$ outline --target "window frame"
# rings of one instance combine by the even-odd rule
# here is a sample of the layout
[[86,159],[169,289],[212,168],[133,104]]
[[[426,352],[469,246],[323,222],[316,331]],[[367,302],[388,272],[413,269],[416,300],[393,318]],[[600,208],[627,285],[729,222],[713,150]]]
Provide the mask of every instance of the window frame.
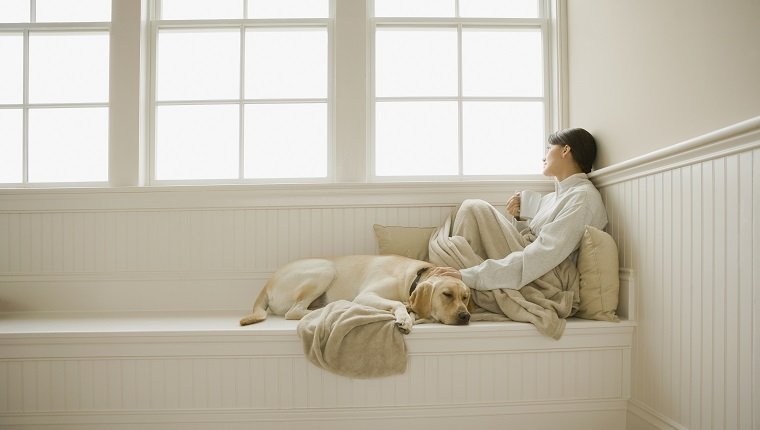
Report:
[[[150,16],[154,16],[155,0],[136,0],[126,2],[112,1],[112,19],[108,26],[110,37],[109,102],[108,183],[22,183],[0,184],[0,188],[59,188],[88,187],[122,189],[158,185],[150,179],[151,163],[152,107],[149,102],[153,90]],[[403,185],[403,178],[395,178],[391,181],[372,177],[374,162],[374,101],[371,97],[374,49],[373,0],[330,0],[331,30],[328,30],[330,81],[332,85],[327,97],[332,97],[328,105],[329,129],[328,177],[317,187],[355,183],[394,182]],[[552,114],[550,128],[557,129],[568,126],[567,101],[566,0],[540,0],[544,6],[545,16],[549,21],[546,43],[550,43],[551,73],[544,84],[551,83],[550,103]],[[442,184],[457,182],[479,183],[483,178],[457,177],[447,181],[440,178],[410,177],[405,180],[413,183],[426,182]],[[507,176],[500,179],[507,182],[544,181],[544,177],[538,174],[527,176]],[[19,31],[20,24],[0,24],[0,31]],[[175,183],[161,183],[169,189],[190,183],[183,181]],[[246,181],[235,186],[251,185],[255,190],[256,185],[267,181]],[[223,187],[228,181],[207,181],[208,185]],[[279,187],[291,187],[280,179],[269,181]],[[56,25],[35,23],[38,28]],[[70,27],[76,23],[64,23]]]
[[[544,105],[544,142],[551,132],[561,127],[566,121],[563,92],[563,86],[559,79],[567,74],[560,71],[565,67],[565,57],[560,37],[563,30],[562,26],[564,10],[563,6],[564,0],[538,0],[539,18],[459,18],[459,0],[455,0],[455,17],[432,18],[422,17],[374,17],[374,0],[367,0],[368,8],[370,37],[368,55],[371,66],[367,101],[369,123],[367,136],[368,156],[367,176],[369,182],[397,182],[430,181],[441,182],[452,181],[513,180],[530,180],[541,176],[539,172],[535,174],[464,175],[463,156],[464,151],[463,132],[463,103],[469,101],[542,101]],[[378,102],[397,101],[452,101],[458,104],[458,175],[437,175],[379,176],[376,172],[376,107]],[[375,95],[376,45],[376,33],[380,28],[454,28],[457,33],[457,58],[458,92],[457,96],[441,97],[379,97]],[[543,97],[466,96],[462,95],[462,33],[469,29],[511,29],[539,29],[542,35],[543,61]]]
[[0,109],[15,110],[19,108],[22,112],[22,173],[21,182],[0,183],[1,188],[42,188],[101,187],[109,185],[110,169],[107,165],[107,179],[100,181],[29,182],[29,175],[29,120],[31,109],[80,108],[106,108],[109,116],[107,149],[110,158],[111,147],[110,143],[111,103],[110,90],[112,79],[110,60],[108,77],[109,85],[109,96],[106,102],[73,102],[33,103],[29,102],[30,58],[29,48],[30,40],[30,33],[62,33],[79,34],[91,32],[96,33],[107,33],[109,40],[109,59],[111,55],[111,40],[113,36],[113,22],[36,22],[36,0],[30,0],[29,22],[17,23],[0,23],[0,33],[21,34],[22,38],[23,60],[22,83],[23,87],[21,103],[5,103],[0,105]]
[[[148,25],[149,57],[147,119],[147,156],[144,165],[146,184],[159,186],[184,185],[312,183],[335,183],[335,131],[336,127],[335,110],[335,44],[334,40],[335,28],[335,0],[328,0],[329,16],[324,18],[262,19],[257,18],[194,20],[159,20],[161,0],[151,0]],[[313,178],[248,178],[244,177],[245,151],[245,105],[268,103],[325,103],[327,113],[326,177]],[[232,104],[238,106],[238,176],[234,179],[156,179],[157,143],[156,115],[159,106],[180,105],[203,105]],[[158,31],[168,29],[201,29],[199,28],[219,29],[224,28],[240,30],[240,91],[239,98],[232,100],[201,100],[157,101],[157,79]],[[324,28],[327,34],[327,90],[325,99],[310,98],[264,99],[246,99],[244,83],[245,79],[245,46],[246,32],[253,28],[291,29],[304,28]],[[248,2],[243,0],[243,16],[248,16]]]

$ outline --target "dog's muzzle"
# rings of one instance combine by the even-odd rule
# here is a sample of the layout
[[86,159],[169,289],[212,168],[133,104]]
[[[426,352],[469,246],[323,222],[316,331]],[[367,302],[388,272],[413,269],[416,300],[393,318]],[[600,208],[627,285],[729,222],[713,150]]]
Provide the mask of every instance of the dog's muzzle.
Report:
[[460,312],[457,316],[457,324],[464,325],[468,324],[470,320],[471,316],[469,312]]

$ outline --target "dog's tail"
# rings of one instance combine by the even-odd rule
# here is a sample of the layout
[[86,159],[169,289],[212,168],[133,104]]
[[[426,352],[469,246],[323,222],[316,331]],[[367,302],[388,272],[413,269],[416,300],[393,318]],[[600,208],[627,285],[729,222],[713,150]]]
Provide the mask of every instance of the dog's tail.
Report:
[[240,325],[244,326],[260,322],[267,318],[267,310],[269,298],[267,292],[267,285],[261,291],[258,296],[254,303],[253,308],[253,313],[245,317],[240,320]]

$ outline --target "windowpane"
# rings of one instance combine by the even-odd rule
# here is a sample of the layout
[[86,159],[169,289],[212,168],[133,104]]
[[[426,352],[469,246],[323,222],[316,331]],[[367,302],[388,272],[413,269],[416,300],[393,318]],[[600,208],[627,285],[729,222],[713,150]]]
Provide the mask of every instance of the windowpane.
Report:
[[23,160],[23,114],[21,109],[0,109],[0,183],[17,183],[22,182]]
[[29,99],[31,103],[104,102],[109,100],[109,34],[104,32],[69,33],[51,32],[34,32],[29,34]]
[[375,147],[376,175],[381,176],[450,175],[458,175],[458,110],[456,102],[378,102],[376,106],[376,132]]
[[237,178],[239,169],[239,105],[194,105],[190,106],[158,106],[156,117],[156,178],[160,180],[204,179],[224,179]]
[[325,177],[327,173],[327,113],[326,104],[315,103],[313,104],[264,104],[246,105],[245,110],[245,178],[302,178]]
[[0,104],[21,104],[23,101],[23,37],[21,33],[0,33],[0,62],[3,64],[0,67]]
[[37,22],[111,22],[111,0],[36,0],[36,18]]
[[29,135],[28,139],[29,161],[29,182],[95,182],[108,180],[108,108],[58,108],[54,109],[29,109]]
[[157,100],[204,100],[237,99],[240,93],[240,35],[239,30],[171,30],[158,33]]
[[458,79],[457,52],[457,29],[379,29],[376,33],[376,97],[403,96],[457,96]]
[[539,17],[539,7],[538,0],[459,0],[459,12],[461,17],[496,18],[535,18]]
[[540,173],[543,155],[544,129],[544,117],[543,102],[463,102],[463,136],[464,140],[463,169],[465,175],[488,175],[533,174]]
[[539,97],[543,95],[543,63],[541,34],[539,30],[465,30],[462,36],[463,95],[468,96],[534,96]]
[[455,0],[375,0],[375,17],[455,17]]
[[326,0],[248,0],[248,18],[264,18],[268,19],[275,18],[325,18],[329,17],[329,2]]
[[167,20],[220,19],[240,19],[244,18],[243,4],[244,0],[161,0],[161,19]]
[[245,86],[246,98],[327,98],[327,33],[326,29],[312,30],[250,30],[246,32],[246,43]]
[[26,23],[30,22],[30,5],[29,0],[2,0],[0,3],[0,23]]

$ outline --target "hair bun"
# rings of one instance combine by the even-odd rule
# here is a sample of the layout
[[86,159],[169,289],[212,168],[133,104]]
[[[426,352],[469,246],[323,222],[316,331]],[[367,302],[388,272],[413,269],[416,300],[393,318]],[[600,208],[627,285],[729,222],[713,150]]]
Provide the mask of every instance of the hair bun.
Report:
[[592,166],[595,160],[597,151],[595,139],[588,131],[582,128],[569,128],[554,133],[549,136],[548,142],[553,145],[568,145],[571,149],[572,154],[574,159],[584,173],[588,173],[592,170]]

